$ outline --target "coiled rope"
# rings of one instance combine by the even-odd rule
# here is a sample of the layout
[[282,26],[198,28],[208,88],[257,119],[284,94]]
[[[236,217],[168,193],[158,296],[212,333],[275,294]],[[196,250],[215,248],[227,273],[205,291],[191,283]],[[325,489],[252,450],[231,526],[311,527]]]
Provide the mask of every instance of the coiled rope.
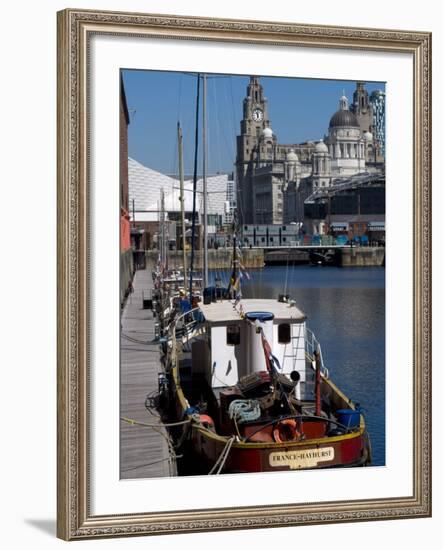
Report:
[[228,411],[229,415],[231,419],[235,419],[238,423],[242,423],[256,420],[261,417],[261,412],[259,402],[255,400],[235,400],[230,403]]

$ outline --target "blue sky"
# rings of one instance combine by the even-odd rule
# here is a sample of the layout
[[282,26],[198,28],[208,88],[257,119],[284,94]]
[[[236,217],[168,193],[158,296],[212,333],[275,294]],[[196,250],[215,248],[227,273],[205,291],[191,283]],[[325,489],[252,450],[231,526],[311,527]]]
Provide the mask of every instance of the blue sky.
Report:
[[[178,174],[177,125],[178,119],[183,129],[185,173],[191,175],[193,168],[195,121],[195,110],[197,79],[195,75],[173,72],[123,70],[123,78],[130,117],[129,134],[129,156],[151,168],[167,174]],[[330,118],[338,108],[339,99],[344,90],[350,102],[356,86],[355,81],[339,81],[289,78],[261,77],[264,93],[268,100],[268,109],[272,129],[277,135],[279,143],[295,143],[322,138],[327,132]],[[249,76],[208,75],[207,94],[208,138],[208,173],[234,171],[236,137],[240,131],[240,121],[242,117],[242,104],[249,80]],[[384,83],[366,82],[368,93],[376,89],[385,89]],[[199,152],[201,171],[201,146]]]

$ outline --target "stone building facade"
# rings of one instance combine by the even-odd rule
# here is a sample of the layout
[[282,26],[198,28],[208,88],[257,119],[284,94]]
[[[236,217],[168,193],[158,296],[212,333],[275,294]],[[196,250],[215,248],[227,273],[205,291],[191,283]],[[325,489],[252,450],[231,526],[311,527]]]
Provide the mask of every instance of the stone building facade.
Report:
[[239,220],[243,224],[264,224],[303,223],[303,201],[318,189],[327,188],[338,178],[349,177],[367,170],[367,163],[373,160],[373,152],[374,137],[371,131],[373,112],[364,83],[358,83],[351,108],[345,95],[340,98],[338,111],[331,116],[327,135],[316,143],[312,141],[296,144],[279,144],[276,133],[272,130],[269,114],[268,101],[258,77],[252,76],[249,82],[246,96],[243,102],[243,117],[240,127],[240,134],[237,138],[236,174],[237,186],[237,208]]

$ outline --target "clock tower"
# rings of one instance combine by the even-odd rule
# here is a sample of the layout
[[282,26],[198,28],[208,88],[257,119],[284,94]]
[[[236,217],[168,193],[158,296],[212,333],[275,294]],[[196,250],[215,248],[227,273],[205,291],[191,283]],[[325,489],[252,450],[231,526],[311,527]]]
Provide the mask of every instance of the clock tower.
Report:
[[259,81],[259,77],[250,77],[250,81],[247,90],[247,95],[243,101],[243,118],[241,122],[241,134],[251,136],[259,136],[262,130],[266,127],[270,126],[268,115],[267,100],[264,96],[263,92],[263,88]]
[[240,124],[240,134],[237,138],[237,156],[236,161],[237,183],[237,191],[238,195],[237,199],[239,219],[242,224],[247,223],[252,223],[254,216],[253,207],[253,194],[251,178],[253,169],[253,162],[258,150],[259,142],[264,129],[270,127],[267,100],[264,95],[262,85],[260,84],[259,77],[251,76],[247,89],[247,94],[243,101],[243,118]]

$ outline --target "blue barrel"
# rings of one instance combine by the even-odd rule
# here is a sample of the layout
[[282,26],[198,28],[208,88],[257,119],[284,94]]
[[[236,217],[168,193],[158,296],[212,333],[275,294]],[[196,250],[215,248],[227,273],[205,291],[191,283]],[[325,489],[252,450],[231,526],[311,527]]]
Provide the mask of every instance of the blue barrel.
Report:
[[272,321],[274,318],[274,314],[270,312],[254,311],[255,312],[250,312],[246,313],[246,318],[251,321],[253,321],[257,320],[261,322],[263,322]]
[[337,421],[341,424],[348,428],[354,428],[359,427],[360,423],[360,410],[344,409],[340,409],[336,411]]

